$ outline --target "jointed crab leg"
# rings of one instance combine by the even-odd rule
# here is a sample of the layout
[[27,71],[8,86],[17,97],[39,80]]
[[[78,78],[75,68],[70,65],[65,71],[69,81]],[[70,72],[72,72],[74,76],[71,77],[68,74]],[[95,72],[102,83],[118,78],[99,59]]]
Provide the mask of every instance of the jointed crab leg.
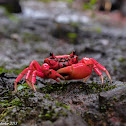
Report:
[[102,73],[97,67],[98,66],[94,65],[93,68],[96,73],[100,76],[101,76],[101,79],[103,85],[104,81]]
[[29,86],[34,89],[34,87],[32,83],[32,77],[33,71],[38,70],[36,71],[41,71],[42,73],[41,69],[41,66],[39,65],[37,61],[35,61],[35,60],[31,62],[29,66],[29,69],[26,75],[25,79]]
[[105,67],[100,64],[95,65],[101,70],[105,72],[106,72],[106,74],[110,80],[110,84],[111,82],[111,77],[109,73],[106,69]]
[[83,81],[84,82],[85,82],[89,79],[90,75],[86,77],[85,77]]
[[26,73],[25,79],[30,88],[33,88],[30,82],[31,82],[32,75],[32,71],[30,70],[28,70],[27,75]]
[[19,75],[16,79],[15,82],[15,92],[17,92],[17,83],[21,80],[28,70],[28,68],[25,68]]
[[[102,65],[92,58],[90,59],[95,63],[96,67],[100,69],[99,71],[101,70],[105,72],[106,72],[107,75],[110,80],[110,84],[111,82],[111,77],[109,73],[103,65],[102,67]],[[101,72],[99,72],[99,73],[100,73]],[[99,74],[98,73],[98,75],[99,75]],[[102,76],[101,77],[102,79]]]
[[[34,84],[35,84],[36,80],[36,76],[38,76],[42,78],[51,78],[57,81],[57,82],[61,82],[56,78],[58,77],[62,79],[64,79],[64,77],[62,76],[54,70],[52,69],[48,69],[50,70],[44,70],[41,72],[40,72],[36,70],[32,73],[32,77],[31,81],[32,85],[34,91],[36,91]],[[44,65],[44,64],[43,63],[43,65]]]
[[29,66],[29,67],[23,70],[16,79],[15,82],[15,92],[17,92],[17,83],[22,79],[25,74],[26,74],[26,75],[25,79],[29,86],[29,87],[34,88],[32,84],[31,85],[32,75],[33,71],[36,70],[41,71],[41,67],[38,63],[37,61],[32,61]]
[[31,83],[34,91],[36,91],[36,89],[34,85],[36,81],[36,76],[38,76],[42,78],[44,78],[44,74],[43,73],[36,70],[32,73],[32,76]]

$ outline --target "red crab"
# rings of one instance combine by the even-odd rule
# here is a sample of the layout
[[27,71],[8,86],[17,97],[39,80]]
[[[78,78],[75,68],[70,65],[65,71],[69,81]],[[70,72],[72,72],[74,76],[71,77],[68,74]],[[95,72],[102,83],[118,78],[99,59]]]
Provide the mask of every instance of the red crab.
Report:
[[45,59],[44,62],[44,63],[41,67],[37,61],[35,61],[35,60],[30,63],[29,67],[25,68],[19,75],[16,79],[15,82],[15,92],[17,92],[17,83],[22,79],[25,74],[26,74],[25,79],[28,85],[32,88],[35,92],[36,90],[34,85],[36,81],[36,76],[38,76],[42,78],[51,78],[59,82],[58,77],[62,79],[63,79],[65,78],[54,70],[56,70],[61,68],[67,66],[74,64],[78,62],[78,56],[76,56],[74,51],[69,55],[62,55],[54,56],[54,54],[52,53],[50,53],[50,57]]
[[[50,53],[50,57],[45,59],[44,62],[44,63],[41,67],[36,60],[31,62],[29,67],[23,70],[20,75],[16,78],[15,83],[15,91],[17,91],[17,82],[19,82],[23,77],[26,73],[25,80],[26,78],[26,81],[31,88],[33,88],[34,91],[36,91],[34,84],[35,84],[36,80],[36,76],[38,76],[42,78],[51,78],[57,81],[60,81],[56,78],[58,77],[62,79],[68,80],[73,79],[83,79],[84,77],[84,82],[89,78],[92,72],[92,68],[101,78],[102,83],[103,85],[103,76],[101,71],[99,70],[105,71],[111,83],[111,77],[109,73],[106,69],[105,67],[100,64],[95,60],[93,58],[89,58],[85,57],[81,60],[78,63],[78,56],[76,56],[74,51],[69,55],[60,55],[56,56],[52,53]],[[63,74],[64,76],[64,77],[62,76]],[[55,71],[56,70],[58,71]]]

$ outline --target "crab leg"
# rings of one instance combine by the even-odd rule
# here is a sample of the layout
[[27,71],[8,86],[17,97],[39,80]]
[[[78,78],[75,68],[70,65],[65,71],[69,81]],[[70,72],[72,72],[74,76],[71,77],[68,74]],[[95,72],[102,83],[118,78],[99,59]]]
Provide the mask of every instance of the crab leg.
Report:
[[85,82],[89,79],[90,75],[86,77],[85,77],[83,81],[84,82]]
[[93,68],[96,73],[100,76],[101,76],[102,85],[103,85],[104,81],[102,73],[96,66],[95,64]]
[[95,63],[96,67],[105,72],[106,72],[106,74],[110,80],[110,84],[111,82],[111,77],[109,73],[104,66],[103,66],[95,60],[91,58],[91,60]]
[[21,80],[28,70],[28,68],[25,68],[19,75],[16,79],[15,82],[15,92],[17,92],[17,83]]
[[34,61],[31,62],[29,66],[29,69],[33,70],[34,69],[38,71],[41,71],[41,67],[38,62],[34,60]]
[[28,70],[27,75],[26,73],[25,79],[30,88],[32,88],[31,83],[30,84],[32,76],[30,75],[32,75],[32,71],[30,70]]
[[105,67],[100,64],[95,65],[101,70],[105,72],[106,72],[106,74],[110,80],[110,84],[111,82],[111,77],[109,73],[106,69]]
[[34,61],[31,62],[29,66],[29,69],[26,75],[25,79],[27,83],[29,86],[30,87],[34,89],[34,88],[31,82],[32,78],[33,71],[38,70],[36,71],[41,71],[41,67],[38,63],[38,62],[34,60]]
[[43,73],[36,70],[32,73],[32,79],[31,80],[32,86],[34,91],[36,91],[35,85],[34,85],[36,81],[36,76],[38,76],[42,78],[44,78],[44,74]]

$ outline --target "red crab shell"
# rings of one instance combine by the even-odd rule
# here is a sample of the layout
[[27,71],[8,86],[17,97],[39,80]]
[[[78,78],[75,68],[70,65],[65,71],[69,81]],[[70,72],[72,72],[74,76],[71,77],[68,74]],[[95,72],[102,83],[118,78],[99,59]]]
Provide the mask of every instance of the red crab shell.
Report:
[[44,61],[44,63],[47,63],[50,67],[52,69],[57,70],[64,67],[68,66],[72,66],[70,65],[78,63],[78,57],[79,56],[75,55],[75,51],[74,51],[69,55],[59,55],[55,56],[53,53],[50,53],[50,57],[46,58]]

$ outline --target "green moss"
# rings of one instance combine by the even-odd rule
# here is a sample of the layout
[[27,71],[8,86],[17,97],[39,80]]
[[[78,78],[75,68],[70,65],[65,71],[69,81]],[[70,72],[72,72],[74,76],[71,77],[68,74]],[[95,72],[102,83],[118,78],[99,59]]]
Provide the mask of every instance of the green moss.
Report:
[[84,3],[83,6],[84,9],[87,10],[93,10],[97,1],[98,0],[91,0],[87,3]]
[[[17,87],[17,91],[20,91],[24,90],[25,92],[25,89],[29,89],[30,88],[27,83],[23,83],[25,84],[18,84]],[[35,84],[36,88],[39,88],[36,86]]]
[[13,105],[12,107],[8,107],[2,111],[2,113],[0,115],[0,123],[4,117],[13,109]]
[[113,97],[113,100],[116,101],[118,100],[117,97]]
[[97,33],[101,33],[102,31],[103,30],[99,27],[98,27],[94,29]]
[[[37,98],[37,93],[34,94],[35,93],[31,90],[28,90],[27,88],[28,86],[26,82],[25,84],[21,85],[23,86],[22,88],[20,84],[19,86],[18,84],[18,92],[15,94],[7,92],[3,95],[6,96],[6,95],[11,97],[7,99],[4,99],[0,101],[0,107],[2,108],[0,111],[1,111],[0,116],[0,121],[8,121],[6,122],[14,121],[18,122],[18,124],[22,123],[31,118],[32,117],[36,120],[47,120],[51,122],[53,122],[57,120],[60,116],[67,116],[67,114],[66,110],[69,110],[70,106],[68,106],[64,104],[60,103],[51,97],[50,94],[41,94],[44,96],[39,98],[39,94]],[[34,95],[36,94],[36,96]]]
[[5,69],[4,66],[1,66],[0,69],[0,74],[2,73],[6,73],[10,70]]
[[14,22],[19,22],[21,20],[18,18],[19,17],[12,14],[8,14],[9,19]]
[[17,99],[14,99],[9,103],[13,106],[22,106],[23,103],[21,102],[19,98],[15,98]]
[[76,33],[68,33],[67,36],[69,40],[70,43],[75,44],[76,42],[76,38],[78,37]]
[[8,100],[1,100],[0,103],[1,106],[4,107],[11,105],[10,104],[9,105]]
[[126,61],[126,59],[123,57],[121,57],[117,60],[120,62],[122,62]]
[[107,84],[109,83],[107,82],[102,85],[102,84],[95,83],[97,82],[93,82],[91,83],[86,85],[82,85],[81,88],[81,90],[85,90],[87,93],[88,94],[102,92],[106,91],[116,88],[116,85]]
[[5,69],[5,67],[4,66],[0,66],[0,74],[3,73],[13,73],[17,75],[18,75],[27,67],[29,66],[25,66],[20,69],[8,69],[10,70]]
[[46,84],[47,86],[46,85],[43,89],[42,87],[42,92],[47,93],[55,92],[59,94],[60,93],[64,91],[67,87],[67,83],[65,82],[61,83],[57,84],[59,83],[50,84],[48,83]]
[[117,71],[117,67],[115,66],[113,66],[114,71]]
[[28,41],[29,43],[29,40],[33,41],[37,41],[35,42],[42,40],[41,36],[38,34],[34,34],[29,32],[26,32],[22,33],[22,35],[23,42],[27,43]]
[[75,28],[79,28],[80,24],[81,23],[75,22],[71,22],[70,25]]
[[38,1],[47,3],[52,1],[50,0],[38,0]]
[[[55,104],[56,107],[55,108],[50,105],[48,105],[48,109],[44,110],[45,109],[41,110],[41,112],[39,114],[39,118],[42,118],[44,120],[49,120],[53,122],[59,118],[59,116],[64,115],[62,116],[67,116],[67,114],[64,110],[64,107],[66,109],[70,108],[69,107],[63,104],[56,101]],[[59,108],[61,109],[58,109]]]
[[77,34],[75,33],[68,33],[68,35],[67,36],[71,39],[77,38]]
[[48,53],[49,51],[45,48],[36,48],[34,51],[37,53]]

